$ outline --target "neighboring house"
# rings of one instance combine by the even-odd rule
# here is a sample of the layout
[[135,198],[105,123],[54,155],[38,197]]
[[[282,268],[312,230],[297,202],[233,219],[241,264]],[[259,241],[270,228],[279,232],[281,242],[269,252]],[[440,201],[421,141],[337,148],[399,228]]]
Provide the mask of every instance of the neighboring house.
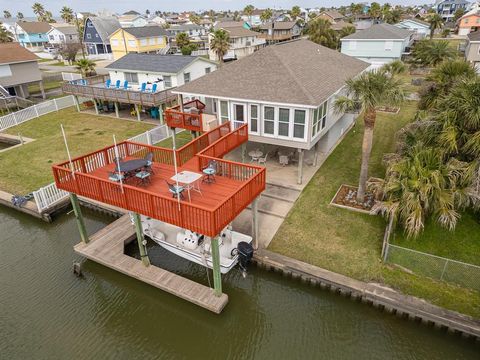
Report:
[[374,67],[379,67],[386,63],[396,60],[400,60],[403,54],[407,52],[413,41],[413,32],[396,26],[384,23],[374,25],[368,29],[349,35],[341,39],[341,53],[345,54],[370,63]]
[[480,30],[469,33],[467,36],[467,44],[465,52],[465,59],[474,65],[478,73],[480,74]]
[[248,16],[249,15],[242,15],[241,18],[244,21],[248,22],[252,27],[256,27],[262,25],[261,14],[262,14],[264,10],[260,9],[254,9],[252,15]]
[[165,26],[167,23],[167,22],[163,17],[157,16],[155,16],[148,21],[151,23],[156,24],[161,26]]
[[168,35],[167,31],[159,26],[146,26],[140,27],[120,28],[110,35],[109,40],[114,59],[116,60],[130,52],[143,53],[158,53],[168,50]]
[[62,26],[56,26],[53,24],[50,30],[47,34],[49,44],[56,46],[59,46],[63,44],[72,43],[78,43],[79,41],[78,31],[76,27],[72,25],[66,25],[62,24]]
[[458,26],[458,35],[468,35],[470,32],[474,32],[480,29],[480,10],[476,9],[467,13],[459,19]]
[[346,17],[340,13],[336,10],[332,9],[333,10],[327,10],[320,13],[317,17],[327,20],[333,24],[342,20]]
[[0,44],[0,85],[7,90],[10,95],[25,98],[29,97],[28,85],[34,83],[38,83],[42,92],[43,97],[46,98],[43,90],[42,75],[38,65],[38,57],[17,43],[13,42],[14,43],[4,43]]
[[436,9],[437,9],[437,13],[440,14],[445,21],[452,21],[454,17],[455,13],[458,9],[462,9],[466,12],[468,9],[470,4],[468,1],[462,0],[445,0],[438,3]]
[[112,52],[110,47],[109,36],[121,27],[117,18],[113,17],[90,17],[86,19],[84,28],[83,41],[88,54],[92,55],[109,54]]
[[168,28],[168,32],[169,32],[171,36],[171,40],[170,42],[173,48],[178,52],[181,50],[177,48],[176,41],[176,36],[180,33],[187,33],[189,36],[191,42],[197,44],[199,50],[202,50],[208,48],[208,30],[201,26],[194,24],[184,24],[182,25],[173,25]]
[[430,26],[428,22],[419,19],[414,18],[410,19],[406,19],[394,25],[400,28],[412,31],[415,35],[415,39],[418,40],[424,38],[430,34]]
[[260,33],[262,38],[266,39],[267,43],[273,43],[290,40],[298,38],[301,34],[301,29],[297,22],[291,21],[286,21],[284,22],[280,22],[266,23],[260,27]]
[[123,15],[130,16],[128,15],[133,16],[131,15],[136,16],[141,15],[140,13],[134,10],[130,10],[122,14]]
[[123,15],[118,18],[119,24],[123,27],[141,27],[145,26],[149,23],[148,22],[146,18],[140,15]]
[[133,85],[141,85],[142,83],[157,84],[157,91],[179,86],[196,79],[216,70],[217,64],[210,60],[200,57],[176,55],[164,55],[142,54],[130,53],[106,66],[109,71],[111,82],[114,83],[119,79],[122,83],[126,80]]
[[51,25],[46,22],[36,22],[18,21],[16,24],[16,28],[15,33],[19,43],[24,47],[32,51],[42,51],[44,47],[48,42],[48,38],[47,33],[51,29]]
[[314,149],[318,152],[328,154],[346,131],[351,127],[355,119],[355,115],[339,113],[335,110],[334,103],[337,97],[344,94],[343,90],[347,79],[357,76],[368,68],[369,64],[303,39],[265,47],[251,55],[222,67],[213,73],[200,78],[178,88],[172,91],[181,95],[185,101],[195,97],[206,104],[205,113],[215,117],[219,123],[232,122],[235,128],[248,123],[249,140],[257,143],[290,148],[291,152],[299,152],[299,173],[301,173],[304,151]]
[[[228,52],[223,56],[224,61],[240,59],[253,53],[266,45],[265,39],[259,37],[259,33],[249,30],[242,26],[234,26],[232,27],[220,27],[223,29],[229,34],[230,42],[230,46]],[[209,50],[209,58],[212,60],[219,61],[214,51]],[[211,35],[209,35],[209,43],[211,40]],[[221,26],[224,23],[220,23]]]

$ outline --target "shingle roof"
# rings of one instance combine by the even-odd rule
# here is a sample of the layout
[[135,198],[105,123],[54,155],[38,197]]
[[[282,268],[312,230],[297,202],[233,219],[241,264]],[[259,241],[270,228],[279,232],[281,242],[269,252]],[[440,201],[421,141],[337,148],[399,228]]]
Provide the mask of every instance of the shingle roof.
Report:
[[166,30],[159,26],[145,26],[143,27],[136,27],[124,28],[123,30],[128,33],[136,37],[137,38],[143,38],[153,36],[167,36],[168,34]]
[[9,43],[0,43],[0,64],[8,64],[20,62],[35,61],[39,58],[37,56],[25,48],[20,45],[21,44],[14,42]]
[[356,26],[352,23],[347,22],[343,20],[340,20],[336,22],[331,24],[331,28],[336,31],[339,31],[346,27],[354,27]]
[[72,25],[65,25],[63,26],[56,26],[52,28],[54,28],[60,32],[65,35],[74,35],[78,34],[78,31],[76,27]]
[[336,10],[332,9],[333,10],[327,10],[322,12],[320,15],[324,14],[330,17],[335,20],[337,19],[341,19],[345,17],[345,16],[341,14],[341,13]]
[[224,28],[224,30],[228,32],[229,36],[229,37],[233,38],[238,37],[257,36],[259,35],[259,33],[246,29],[241,26],[239,27],[232,27]]
[[222,28],[224,29],[232,27],[243,27],[245,23],[244,21],[219,21],[215,26],[215,28]]
[[103,41],[107,41],[109,36],[114,32],[121,27],[121,26],[117,18],[113,17],[88,17],[92,23]]
[[198,58],[194,56],[170,55],[142,54],[134,53],[129,53],[105,67],[111,69],[154,72],[163,73],[177,73]]
[[50,30],[51,26],[49,23],[45,22],[36,22],[18,21],[17,24],[19,26],[27,33],[46,33]]
[[286,42],[264,48],[245,58],[226,64],[218,70],[197,79],[176,89],[179,93],[231,98],[260,101],[311,106],[318,106],[343,86],[346,80],[357,75],[367,68],[369,64],[352,57],[340,53],[307,40],[301,40]]
[[477,31],[469,33],[467,36],[470,42],[471,41],[480,41],[480,30],[477,30]]
[[183,24],[181,25],[173,25],[168,29],[172,30],[183,31],[195,30],[199,30],[203,29],[203,27],[199,25],[193,24]]
[[352,39],[352,40],[359,39],[373,40],[378,39],[404,39],[410,36],[412,33],[411,31],[394,26],[386,23],[376,24],[365,30],[361,31],[355,33],[342,38],[347,40]]
[[[279,22],[275,22],[274,25],[274,29],[277,30],[288,30],[294,27],[296,23],[295,21],[281,21]],[[263,30],[268,30],[272,28],[272,23],[266,23],[259,27]]]

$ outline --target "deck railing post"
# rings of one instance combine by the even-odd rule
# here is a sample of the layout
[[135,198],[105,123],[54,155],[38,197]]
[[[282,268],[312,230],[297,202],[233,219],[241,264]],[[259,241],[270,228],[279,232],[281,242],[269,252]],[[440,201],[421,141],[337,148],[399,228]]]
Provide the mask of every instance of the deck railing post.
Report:
[[142,261],[145,266],[149,266],[150,262],[146,251],[146,241],[143,236],[143,233],[141,219],[140,215],[137,213],[133,213],[133,217],[136,231],[137,240],[141,258]]
[[219,246],[218,237],[213,237],[211,240],[211,249],[213,269],[214,289],[215,295],[217,296],[221,296],[222,294],[221,271],[220,270],[220,261]]
[[89,240],[84,221],[80,206],[79,204],[77,195],[75,193],[71,193],[70,196],[71,203],[73,208],[78,227],[82,241],[87,244]]

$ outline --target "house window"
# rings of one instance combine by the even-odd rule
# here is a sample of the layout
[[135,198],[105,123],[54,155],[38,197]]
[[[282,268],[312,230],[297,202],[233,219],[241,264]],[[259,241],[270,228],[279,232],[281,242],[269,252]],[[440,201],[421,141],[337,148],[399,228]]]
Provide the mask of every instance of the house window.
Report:
[[131,83],[138,83],[138,74],[136,73],[124,72],[125,80]]
[[258,133],[258,105],[250,105],[250,131],[254,133]]
[[312,137],[316,135],[322,130],[323,130],[326,124],[327,108],[327,102],[324,102],[320,107],[314,110],[314,114],[312,130]]
[[111,41],[111,45],[114,46],[118,46],[119,44],[119,40],[117,39],[112,39]]
[[87,27],[93,28],[93,23],[89,22],[87,22]]
[[220,101],[220,116],[221,122],[222,124],[229,121],[228,110],[228,102],[226,101]]
[[97,32],[95,35],[96,38],[99,38],[99,36]]
[[131,47],[137,47],[136,42],[135,40],[128,40],[128,46]]
[[298,138],[304,139],[305,135],[305,127],[306,111],[304,110],[296,110],[298,109],[294,110],[294,122],[293,137]]
[[393,48],[393,41],[385,41],[385,50],[387,51],[391,51]]
[[87,39],[91,39],[91,34],[89,33],[87,33],[86,36]]
[[288,137],[289,135],[290,119],[290,110],[287,108],[279,108],[279,114],[278,135],[281,136]]
[[149,38],[148,41],[149,41],[149,45],[155,45],[155,38]]
[[146,46],[147,44],[147,39],[142,39],[141,38],[140,43],[142,46]]
[[186,83],[190,82],[190,73],[184,73],[183,75],[184,79],[184,83]]
[[265,106],[264,109],[264,117],[263,115],[264,124],[263,129],[264,127],[264,134],[273,135],[274,135],[275,121],[275,108],[270,106]]
[[73,40],[73,35],[69,35],[69,39],[72,40]]
[[349,41],[349,50],[356,50],[357,46],[357,42],[355,41]]
[[53,35],[49,35],[49,38],[50,40],[54,40],[54,36]]
[[61,41],[65,41],[65,39],[64,35],[60,35],[59,38]]
[[173,86],[172,85],[171,76],[164,75],[163,77],[164,85],[165,88],[169,88]]
[[205,74],[209,74],[211,72],[211,68],[210,67],[206,67],[205,70]]

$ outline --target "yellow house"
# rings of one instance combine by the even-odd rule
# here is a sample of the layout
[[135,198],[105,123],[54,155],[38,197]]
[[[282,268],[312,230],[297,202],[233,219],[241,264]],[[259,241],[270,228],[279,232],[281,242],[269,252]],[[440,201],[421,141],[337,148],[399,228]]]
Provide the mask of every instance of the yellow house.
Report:
[[110,35],[109,41],[115,61],[130,52],[139,53],[159,53],[164,54],[168,49],[168,39],[166,30],[158,26],[146,26],[142,27],[138,27],[120,28]]

